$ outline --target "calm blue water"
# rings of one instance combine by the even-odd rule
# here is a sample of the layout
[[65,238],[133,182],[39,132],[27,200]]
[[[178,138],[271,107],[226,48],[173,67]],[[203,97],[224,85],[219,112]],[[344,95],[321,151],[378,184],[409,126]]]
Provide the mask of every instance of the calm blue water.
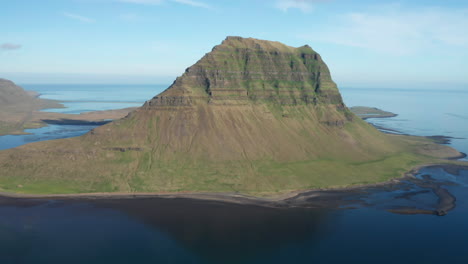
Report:
[[42,111],[66,113],[69,114],[77,114],[90,111],[120,109],[130,107],[137,107],[142,105],[145,101],[150,99],[155,95],[159,93],[167,87],[167,85],[69,85],[65,84],[43,85],[26,84],[21,86],[25,89],[38,92],[41,98],[63,101],[66,108],[54,109],[47,109]]
[[468,88],[463,90],[438,89],[440,90],[426,89],[369,89],[347,88],[340,89],[347,106],[366,106],[375,107],[398,114],[398,116],[393,118],[377,119],[369,119],[368,121],[376,125],[397,130],[403,133],[414,135],[423,136],[441,135],[453,137],[452,141],[450,145],[462,152],[468,153]]
[[32,134],[24,135],[10,135],[0,136],[0,150],[12,148],[23,145],[29,143],[48,140],[80,136],[88,132],[92,129],[96,127],[91,125],[86,126],[80,125],[48,125],[48,126],[36,129],[26,129],[25,132]]
[[[345,195],[343,201],[356,209],[299,209],[273,209],[250,206],[229,205],[213,202],[199,202],[181,199],[169,200],[158,199],[102,200],[95,201],[79,200],[59,201],[55,200],[19,200],[0,198],[0,263],[206,263],[430,263],[468,263],[468,171],[448,172],[440,168],[425,168],[417,177],[427,175],[456,197],[456,207],[445,216],[425,215],[405,215],[392,213],[386,210],[404,207],[432,210],[437,207],[439,199],[429,188],[409,182],[393,187],[371,188]],[[467,153],[468,109],[465,105],[468,100],[468,92],[460,91],[341,89],[347,106],[360,105],[377,107],[400,114],[396,118],[368,120],[376,124],[406,133],[420,135],[445,135],[459,138],[450,143],[458,149]],[[39,141],[54,137],[43,130],[36,130]],[[0,137],[0,148],[8,146]]]

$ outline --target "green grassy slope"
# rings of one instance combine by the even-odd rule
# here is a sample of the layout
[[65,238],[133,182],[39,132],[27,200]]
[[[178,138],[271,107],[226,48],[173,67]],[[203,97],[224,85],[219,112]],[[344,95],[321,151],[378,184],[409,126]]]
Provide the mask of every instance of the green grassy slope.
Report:
[[[315,122],[291,117],[273,117],[262,120],[254,116],[258,109],[253,109],[245,116],[253,115],[247,120],[237,120],[234,126],[227,128],[218,121],[212,123],[216,128],[203,127],[183,137],[184,132],[174,120],[162,116],[147,115],[147,119],[125,119],[105,126],[84,137],[36,143],[0,153],[0,185],[3,191],[44,194],[52,193],[107,192],[178,192],[182,191],[237,192],[253,194],[272,193],[301,189],[335,187],[379,182],[398,177],[418,164],[438,161],[437,157],[421,151],[429,146],[436,146],[435,153],[446,150],[445,156],[457,155],[457,152],[424,139],[382,134],[360,120],[345,125],[342,130],[324,127],[313,127]],[[219,120],[230,114],[240,114],[231,109],[225,112],[216,111],[214,119]],[[178,141],[172,141],[170,131],[161,127],[173,127],[180,133]],[[248,129],[234,129],[238,123],[246,126],[252,124]],[[223,138],[223,144],[217,144],[217,137]]]

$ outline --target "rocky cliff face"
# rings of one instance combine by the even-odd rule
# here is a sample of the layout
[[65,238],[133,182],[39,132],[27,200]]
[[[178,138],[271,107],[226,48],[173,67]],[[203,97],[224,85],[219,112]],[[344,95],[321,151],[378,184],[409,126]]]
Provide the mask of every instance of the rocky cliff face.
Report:
[[198,103],[221,104],[245,104],[253,102],[270,102],[285,105],[312,104],[334,104],[342,108],[343,103],[335,83],[332,80],[328,68],[319,55],[307,45],[297,48],[290,47],[280,43],[249,38],[233,37],[228,37],[219,45],[192,66],[164,92],[154,98],[145,105],[151,107],[178,105],[190,105]]

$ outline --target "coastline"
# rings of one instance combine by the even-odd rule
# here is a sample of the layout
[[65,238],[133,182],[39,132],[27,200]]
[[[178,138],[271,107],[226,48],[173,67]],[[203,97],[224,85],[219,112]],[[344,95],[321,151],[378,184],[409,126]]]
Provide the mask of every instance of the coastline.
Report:
[[[0,192],[0,199],[39,200],[51,200],[70,201],[74,200],[85,201],[112,200],[139,199],[184,199],[211,202],[216,202],[243,205],[251,205],[276,208],[288,208],[295,207],[318,208],[330,207],[339,203],[339,198],[350,193],[365,191],[366,189],[396,186],[404,181],[413,180],[423,181],[415,177],[421,169],[426,168],[440,167],[450,173],[457,175],[460,170],[468,170],[468,165],[434,163],[428,164],[420,165],[405,173],[400,177],[391,179],[384,182],[369,184],[361,184],[344,187],[336,187],[300,190],[296,190],[278,194],[261,196],[257,196],[245,194],[235,193],[185,192],[166,192],[156,193],[148,192],[126,193],[89,193],[67,194],[28,194]],[[446,203],[447,198],[453,198],[445,193],[440,194],[435,193],[439,198],[441,203]],[[449,206],[440,210],[445,212],[454,208],[454,204],[449,202]],[[323,197],[329,197],[329,200],[323,202]],[[439,215],[445,215],[437,212],[432,213]]]

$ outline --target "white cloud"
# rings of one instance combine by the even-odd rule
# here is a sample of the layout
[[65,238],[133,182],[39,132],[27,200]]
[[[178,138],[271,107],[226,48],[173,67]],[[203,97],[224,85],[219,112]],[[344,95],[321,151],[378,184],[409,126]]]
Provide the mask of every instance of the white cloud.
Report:
[[325,0],[277,0],[275,4],[275,7],[285,12],[286,12],[290,9],[298,9],[302,12],[307,13],[313,10],[313,4],[318,2],[322,2]]
[[409,10],[397,5],[383,7],[367,12],[347,13],[336,19],[338,23],[321,28],[321,33],[314,33],[314,35],[303,35],[302,37],[310,40],[326,42],[343,45],[356,47],[397,55],[401,55],[414,54],[441,47],[464,47],[468,48],[468,34],[466,34],[466,28],[468,28],[468,10],[429,8],[414,10]]
[[[170,0],[169,1],[173,2],[191,6],[196,7],[210,9],[213,7],[212,6],[203,2],[191,0]],[[158,5],[162,4],[168,0],[116,0],[119,2],[128,3],[139,4],[154,5]]]
[[95,22],[95,20],[91,18],[75,14],[66,12],[64,12],[63,15],[69,18],[80,21],[86,23],[91,23]]
[[163,0],[117,0],[120,2],[129,3],[140,4],[157,5],[161,4],[165,1]]
[[210,9],[213,7],[205,3],[191,0],[172,0],[175,2],[183,4],[192,6],[197,7],[203,8]]
[[16,50],[21,48],[23,46],[19,44],[8,43],[4,43],[0,45],[0,50]]

